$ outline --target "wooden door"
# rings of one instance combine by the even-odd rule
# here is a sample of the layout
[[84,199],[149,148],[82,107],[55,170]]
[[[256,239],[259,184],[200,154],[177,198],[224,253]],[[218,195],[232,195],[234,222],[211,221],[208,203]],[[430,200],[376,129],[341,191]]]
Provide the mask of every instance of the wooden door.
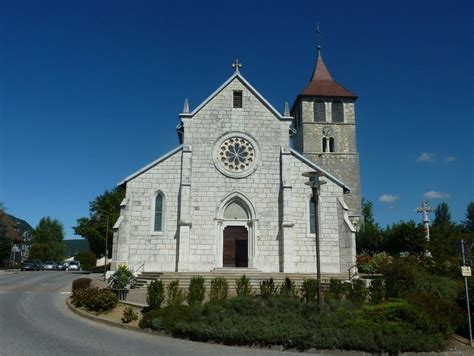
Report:
[[243,226],[227,226],[224,230],[223,255],[223,267],[248,267],[248,234],[247,229]]

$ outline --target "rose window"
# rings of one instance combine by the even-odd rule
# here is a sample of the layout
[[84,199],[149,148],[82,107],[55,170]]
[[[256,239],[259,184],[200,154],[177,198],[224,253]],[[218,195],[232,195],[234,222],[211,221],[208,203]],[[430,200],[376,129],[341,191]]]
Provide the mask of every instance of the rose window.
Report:
[[238,137],[231,137],[226,140],[221,144],[219,152],[219,158],[220,162],[226,170],[233,172],[242,172],[249,168],[255,158],[255,151],[251,143],[245,139]]

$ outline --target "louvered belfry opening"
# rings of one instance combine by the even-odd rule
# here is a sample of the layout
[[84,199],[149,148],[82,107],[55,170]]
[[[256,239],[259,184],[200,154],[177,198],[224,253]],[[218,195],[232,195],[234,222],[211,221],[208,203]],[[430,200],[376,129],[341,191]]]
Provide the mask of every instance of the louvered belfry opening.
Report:
[[243,95],[242,91],[234,91],[233,94],[233,108],[242,108],[243,106]]

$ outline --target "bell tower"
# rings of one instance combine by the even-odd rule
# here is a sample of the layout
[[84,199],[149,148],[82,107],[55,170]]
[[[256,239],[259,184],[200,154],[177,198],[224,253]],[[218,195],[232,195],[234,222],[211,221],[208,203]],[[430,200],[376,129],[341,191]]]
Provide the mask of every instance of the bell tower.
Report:
[[296,98],[291,110],[291,114],[294,118],[294,127],[297,131],[293,141],[295,149],[345,183],[351,188],[351,192],[345,195],[344,199],[349,208],[350,220],[358,227],[362,221],[360,185],[359,158],[356,141],[355,101],[358,97],[335,81],[325,65],[321,53],[321,47],[318,45],[318,54],[315,66],[309,83]]

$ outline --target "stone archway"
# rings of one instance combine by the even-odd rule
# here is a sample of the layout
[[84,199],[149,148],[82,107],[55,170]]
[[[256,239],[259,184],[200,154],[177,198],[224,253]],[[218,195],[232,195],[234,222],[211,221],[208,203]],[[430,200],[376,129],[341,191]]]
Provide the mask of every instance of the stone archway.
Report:
[[243,195],[239,193],[233,193],[223,200],[216,212],[217,229],[216,250],[216,267],[237,268],[255,267],[254,264],[256,252],[255,234],[256,226],[255,210],[249,200]]

